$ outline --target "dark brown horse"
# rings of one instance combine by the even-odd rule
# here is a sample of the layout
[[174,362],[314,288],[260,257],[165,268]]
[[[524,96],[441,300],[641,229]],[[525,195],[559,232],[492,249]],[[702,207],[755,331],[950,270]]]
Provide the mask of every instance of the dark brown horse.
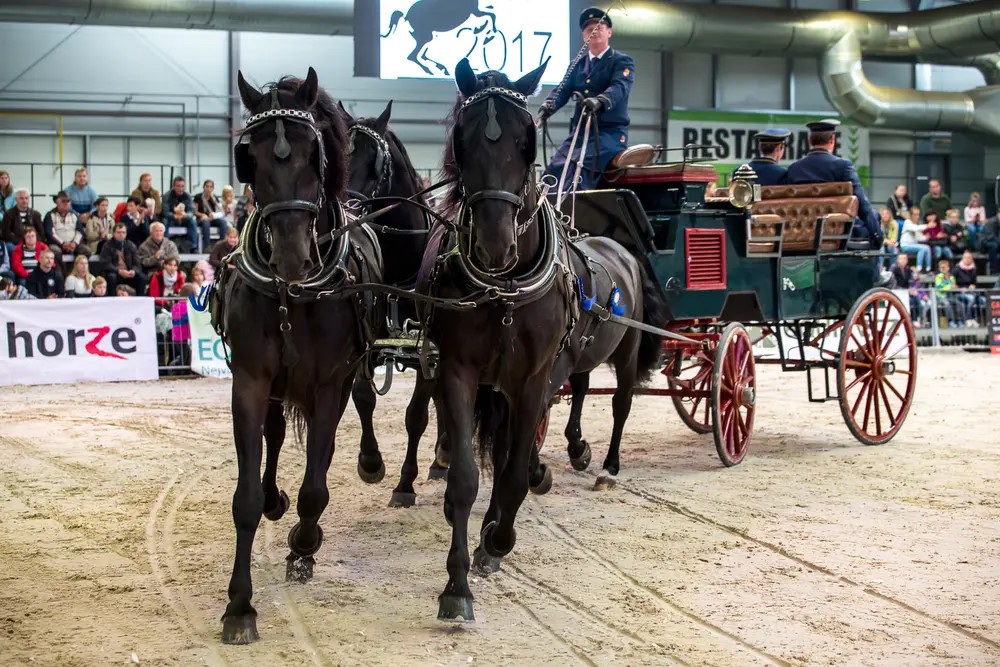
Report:
[[[240,96],[249,114],[244,140],[233,150],[240,180],[253,185],[257,208],[245,228],[235,257],[236,269],[225,273],[213,295],[213,322],[231,349],[233,423],[239,476],[232,507],[236,533],[236,554],[223,623],[223,642],[241,644],[258,639],[250,569],[251,546],[262,515],[276,522],[289,507],[289,498],[276,485],[277,462],[285,434],[285,411],[306,435],[306,466],[296,505],[299,520],[288,534],[287,579],[305,581],[312,576],[313,558],[324,538],[318,521],[328,503],[327,473],[334,453],[336,429],[349,398],[357,367],[367,349],[370,327],[366,317],[374,309],[360,296],[338,298],[338,293],[352,278],[359,282],[381,281],[381,261],[376,240],[362,228],[344,234],[345,217],[340,201],[345,191],[348,141],[345,124],[327,94],[319,88],[315,71],[311,67],[305,81],[285,77],[262,93],[239,76]],[[262,434],[267,444],[266,469],[261,480]]]
[[551,368],[575,321],[575,301],[566,239],[554,211],[544,199],[539,203],[533,168],[536,156],[536,129],[526,101],[537,89],[545,64],[512,84],[505,75],[492,71],[476,76],[466,59],[456,67],[456,80],[461,96],[454,109],[444,172],[458,179],[445,201],[454,223],[448,228],[440,227],[430,241],[416,289],[423,294],[479,302],[473,310],[424,309],[422,319],[440,353],[436,396],[449,441],[450,461],[443,511],[453,530],[447,565],[449,580],[439,599],[438,618],[474,620],[473,598],[469,585],[468,521],[478,492],[479,474],[472,443],[474,432],[478,435],[480,460],[490,461],[494,472],[491,499],[482,527],[478,552],[489,558],[501,558],[515,546],[515,517],[529,489],[529,464],[536,427],[548,400]]

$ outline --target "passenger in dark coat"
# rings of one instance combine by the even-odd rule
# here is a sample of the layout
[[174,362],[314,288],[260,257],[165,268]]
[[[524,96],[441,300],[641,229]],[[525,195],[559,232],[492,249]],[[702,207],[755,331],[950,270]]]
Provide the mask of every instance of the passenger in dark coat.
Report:
[[787,169],[777,163],[784,157],[785,143],[791,134],[790,130],[782,128],[773,128],[757,133],[754,137],[757,143],[758,157],[752,160],[748,164],[757,175],[757,184],[762,185],[781,185],[787,183]]

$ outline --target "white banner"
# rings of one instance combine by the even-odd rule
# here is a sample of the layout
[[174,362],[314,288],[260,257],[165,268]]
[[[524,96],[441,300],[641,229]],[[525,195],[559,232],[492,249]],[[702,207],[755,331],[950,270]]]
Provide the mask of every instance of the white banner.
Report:
[[153,298],[106,297],[100,298],[40,300],[36,301],[0,301],[0,385],[39,384],[141,380],[154,380],[158,378]]
[[202,294],[190,296],[187,309],[191,333],[191,371],[203,376],[223,378],[231,378],[231,372],[227,364],[226,357],[228,349],[223,346],[221,338],[216,334],[211,324],[211,315],[207,307],[208,287],[202,289]]

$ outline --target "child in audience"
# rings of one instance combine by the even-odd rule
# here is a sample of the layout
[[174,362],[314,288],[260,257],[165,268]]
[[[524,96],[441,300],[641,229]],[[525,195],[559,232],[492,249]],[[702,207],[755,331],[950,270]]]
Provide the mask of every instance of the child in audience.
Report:
[[956,279],[951,273],[950,260],[942,258],[938,263],[939,273],[935,276],[934,283],[939,311],[943,312],[948,321],[948,328],[964,328],[964,322],[956,313],[957,309],[951,299],[952,293],[956,288]]
[[[178,258],[174,256],[167,256],[163,261],[163,268],[151,277],[147,293],[152,297],[175,296],[183,286],[185,281],[183,272],[178,270]],[[169,303],[165,300],[161,299],[156,301],[156,305],[162,308],[170,309]]]
[[193,284],[186,284],[179,290],[179,296],[184,297],[175,303],[171,309],[173,358],[181,365],[190,365],[189,342],[191,337],[187,306],[189,297],[197,293]]
[[103,276],[99,276],[94,279],[92,285],[92,297],[103,297],[107,296],[107,281]]
[[131,286],[127,285],[119,285],[116,289],[116,296],[121,297],[132,297],[136,296],[136,292]]

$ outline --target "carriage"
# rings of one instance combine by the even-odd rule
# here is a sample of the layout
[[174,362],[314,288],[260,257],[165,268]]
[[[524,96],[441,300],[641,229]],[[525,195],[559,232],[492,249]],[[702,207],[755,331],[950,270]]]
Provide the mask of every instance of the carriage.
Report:
[[[644,261],[648,274],[655,277],[671,310],[662,327],[673,334],[663,339],[665,386],[637,388],[636,393],[670,397],[681,420],[697,434],[713,433],[718,456],[727,467],[740,463],[747,453],[755,420],[758,364],[777,364],[784,371],[805,373],[810,402],[837,401],[849,431],[863,444],[883,444],[898,434],[912,402],[916,379],[916,343],[907,300],[891,290],[872,287],[877,253],[850,240],[858,203],[849,183],[755,186],[752,170],[745,166],[736,172],[729,188],[705,196],[710,185],[719,179],[712,164],[655,162],[656,149],[637,145],[618,155],[612,162],[601,189],[583,192],[562,201],[562,209],[578,232],[611,237]],[[539,426],[537,444],[541,447],[549,424],[547,412]],[[590,388],[589,394],[612,394],[614,388]],[[565,385],[553,401],[570,393]]]

